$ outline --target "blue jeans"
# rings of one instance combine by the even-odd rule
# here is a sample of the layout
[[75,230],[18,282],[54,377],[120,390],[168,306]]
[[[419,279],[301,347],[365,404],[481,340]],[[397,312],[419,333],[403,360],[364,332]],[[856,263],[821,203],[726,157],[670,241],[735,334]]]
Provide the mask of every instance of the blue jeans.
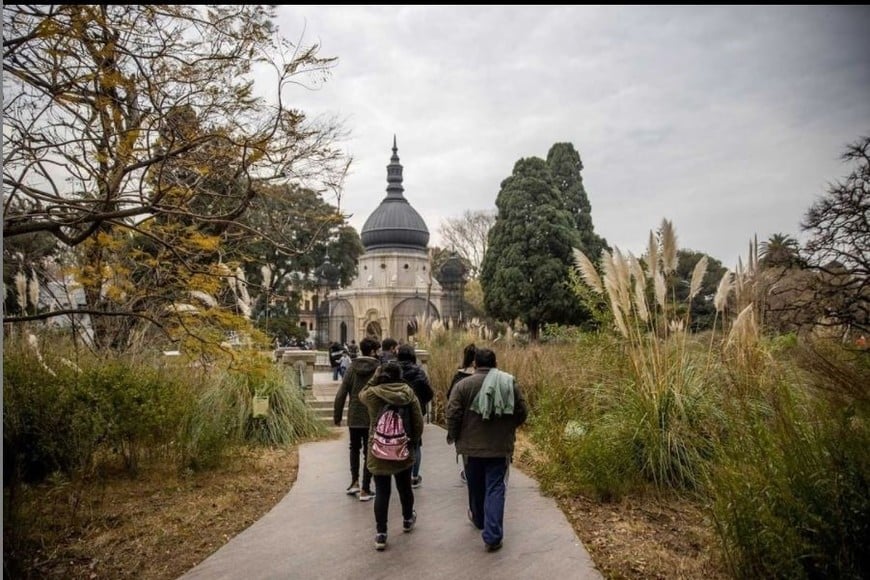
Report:
[[493,458],[467,457],[465,468],[469,499],[469,504],[474,524],[479,528],[483,529],[482,536],[485,543],[490,544],[496,544],[502,541],[504,533],[503,526],[506,485],[506,478],[509,462],[508,458],[503,457]]
[[337,366],[332,368],[333,372],[333,381],[337,381],[339,378],[339,367]]

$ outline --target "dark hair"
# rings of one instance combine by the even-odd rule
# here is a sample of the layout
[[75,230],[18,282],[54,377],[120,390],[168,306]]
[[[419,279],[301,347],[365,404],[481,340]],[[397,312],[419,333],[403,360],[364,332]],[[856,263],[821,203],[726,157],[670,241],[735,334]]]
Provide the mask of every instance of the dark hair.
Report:
[[397,340],[389,337],[386,337],[382,342],[382,351],[388,351],[397,346],[398,344]]
[[374,378],[374,384],[380,384],[402,382],[402,370],[397,361],[389,361],[380,366]]
[[408,361],[413,363],[417,362],[416,354],[414,346],[409,344],[404,344],[399,347],[397,353],[397,361]]
[[486,348],[476,349],[475,358],[475,367],[492,368],[497,368],[495,352]]
[[463,358],[462,367],[465,368],[469,367],[473,364],[475,359],[476,347],[474,343],[470,343],[464,348],[463,353]]
[[366,337],[361,340],[359,346],[361,352],[363,356],[373,356],[376,351],[380,348],[380,344],[375,338]]

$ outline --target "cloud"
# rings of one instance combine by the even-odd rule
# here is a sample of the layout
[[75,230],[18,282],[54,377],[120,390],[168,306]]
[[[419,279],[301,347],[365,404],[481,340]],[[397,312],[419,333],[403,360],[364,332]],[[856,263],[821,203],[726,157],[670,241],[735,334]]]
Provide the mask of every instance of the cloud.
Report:
[[856,6],[780,7],[604,7],[280,6],[277,24],[285,36],[319,41],[324,54],[340,58],[331,78],[319,91],[293,93],[294,105],[311,114],[338,114],[352,134],[344,145],[355,161],[341,203],[358,229],[384,196],[392,136],[396,133],[405,176],[406,196],[426,221],[436,245],[441,222],[468,209],[493,209],[500,184],[520,157],[545,156],[553,142],[572,141],[583,159],[585,183],[597,232],[619,247],[640,253],[648,233],[665,217],[673,220],[683,246],[707,252],[730,267],[755,233],[763,240],[777,231],[798,236],[800,218],[827,184],[847,172],[838,159],[846,144],[870,132],[870,43],[870,8]]

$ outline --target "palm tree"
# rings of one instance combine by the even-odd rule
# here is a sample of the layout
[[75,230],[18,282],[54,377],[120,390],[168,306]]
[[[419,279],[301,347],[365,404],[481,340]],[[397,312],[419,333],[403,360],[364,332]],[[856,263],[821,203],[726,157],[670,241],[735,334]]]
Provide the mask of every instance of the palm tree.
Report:
[[775,233],[765,242],[761,243],[761,257],[758,264],[762,267],[789,267],[800,266],[802,263],[799,253],[800,247],[797,239],[790,235],[781,233]]

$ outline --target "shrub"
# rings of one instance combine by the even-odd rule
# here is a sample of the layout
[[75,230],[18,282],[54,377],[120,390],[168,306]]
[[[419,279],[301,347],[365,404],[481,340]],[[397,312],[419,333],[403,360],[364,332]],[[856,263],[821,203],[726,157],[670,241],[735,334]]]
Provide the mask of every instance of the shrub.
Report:
[[[249,356],[241,367],[228,370],[214,377],[209,388],[204,391],[184,430],[182,466],[196,470],[212,467],[220,462],[225,453],[232,445],[250,443],[273,446],[289,445],[301,439],[323,435],[326,429],[305,404],[294,373],[280,370],[267,360]],[[265,417],[253,417],[253,398],[258,395],[268,398],[268,411]]]
[[79,388],[79,381],[74,370],[64,365],[55,365],[53,360],[44,361],[32,350],[13,345],[4,348],[3,375],[3,387],[4,485],[20,482],[38,482],[55,471],[70,473],[89,467],[98,444],[105,434],[106,422],[98,411],[95,401]]
[[742,577],[821,578],[866,578],[870,572],[870,561],[866,549],[866,540],[870,535],[870,435],[867,410],[833,408],[827,403],[802,411],[796,401],[784,399],[772,424],[759,423],[744,437],[735,438],[711,478],[712,510],[720,538],[734,573]]

